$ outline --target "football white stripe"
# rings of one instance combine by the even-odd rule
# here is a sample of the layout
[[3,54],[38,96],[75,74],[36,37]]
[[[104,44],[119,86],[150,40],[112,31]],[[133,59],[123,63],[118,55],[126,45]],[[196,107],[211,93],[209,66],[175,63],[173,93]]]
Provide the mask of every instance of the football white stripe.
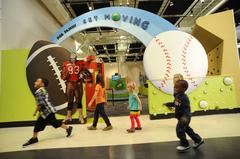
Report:
[[65,103],[54,107],[57,111],[60,110],[64,109],[65,108],[66,108],[68,103],[67,102]]
[[58,47],[62,47],[60,45],[54,44],[51,44],[44,46],[35,51],[27,60],[26,67],[28,67],[28,66],[33,59],[41,52],[49,48]]

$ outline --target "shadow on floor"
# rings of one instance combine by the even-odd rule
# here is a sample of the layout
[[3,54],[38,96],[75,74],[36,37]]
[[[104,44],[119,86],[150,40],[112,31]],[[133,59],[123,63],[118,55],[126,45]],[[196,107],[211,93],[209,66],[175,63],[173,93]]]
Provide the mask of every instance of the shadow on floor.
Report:
[[239,158],[240,146],[240,137],[229,137],[225,138],[219,138],[205,139],[205,143],[197,150],[190,149],[184,153],[178,153],[175,148],[179,142],[161,142],[157,143],[137,144],[128,145],[106,146],[91,147],[73,148],[63,148],[51,149],[33,150],[14,152],[0,153],[0,158],[3,159],[50,159],[54,158],[61,159],[135,159],[133,158],[140,159],[176,159],[232,159]]

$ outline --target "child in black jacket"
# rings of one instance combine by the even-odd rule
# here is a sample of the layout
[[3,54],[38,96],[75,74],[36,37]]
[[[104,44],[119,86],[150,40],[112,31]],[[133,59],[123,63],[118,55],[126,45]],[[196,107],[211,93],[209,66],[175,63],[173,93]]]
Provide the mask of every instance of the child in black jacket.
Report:
[[197,134],[193,131],[193,130],[189,125],[191,120],[191,116],[190,103],[188,96],[185,93],[188,87],[188,85],[187,81],[183,80],[177,80],[174,86],[174,102],[167,103],[163,104],[168,107],[174,107],[175,109],[175,118],[177,118],[178,122],[176,128],[177,137],[180,139],[180,145],[175,148],[179,151],[184,151],[189,149],[190,148],[188,140],[186,138],[186,134],[184,133],[187,133],[194,142],[193,147],[195,149],[199,147],[200,145],[204,143],[203,139]]

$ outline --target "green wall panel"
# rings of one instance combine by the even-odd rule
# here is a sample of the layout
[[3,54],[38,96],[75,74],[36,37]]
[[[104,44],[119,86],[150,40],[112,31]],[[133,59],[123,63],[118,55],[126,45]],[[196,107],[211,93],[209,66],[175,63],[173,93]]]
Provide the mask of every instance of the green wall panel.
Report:
[[[205,80],[202,85],[192,92],[188,94],[191,104],[191,110],[192,112],[199,111],[217,110],[222,109],[227,109],[240,108],[237,104],[236,92],[234,84],[234,80],[231,85],[225,85],[223,81],[225,77],[229,77],[232,79],[234,79],[230,76],[226,75],[227,76],[207,76]],[[149,113],[152,115],[164,114],[166,115],[169,113],[173,113],[167,107],[163,106],[163,103],[169,102],[173,101],[173,96],[166,94],[154,87],[150,81],[148,81],[148,93]],[[205,101],[209,104],[204,109],[200,107],[200,106],[199,102],[203,100]]]
[[2,72],[1,77],[2,75],[1,84],[0,109],[0,122],[23,121],[33,120],[35,119],[32,115],[33,109],[34,111],[35,102],[31,92],[30,91],[27,84],[25,67],[26,63],[26,59],[28,55],[29,51],[28,49],[20,49],[18,50],[8,50],[2,51]]
[[[30,49],[17,49],[15,50],[3,50],[1,53],[2,55],[1,70],[2,68],[1,77],[0,104],[0,122],[8,122],[29,121],[36,120],[36,117],[33,117],[32,114],[36,106],[34,97],[29,89],[26,77],[26,60]],[[86,118],[86,106],[85,93],[83,99],[83,114]],[[62,119],[65,117],[62,115],[57,115],[57,119]],[[78,117],[78,113],[74,113],[73,118]]]

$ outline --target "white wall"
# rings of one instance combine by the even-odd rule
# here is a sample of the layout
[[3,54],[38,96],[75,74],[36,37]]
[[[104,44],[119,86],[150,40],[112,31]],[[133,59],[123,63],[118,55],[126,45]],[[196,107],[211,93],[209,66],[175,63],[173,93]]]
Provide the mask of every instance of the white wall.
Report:
[[[2,0],[0,0],[0,50],[2,50],[1,48],[2,48]],[[0,62],[1,62],[1,54],[0,54]],[[0,65],[0,68],[1,68],[1,65]],[[1,64],[1,63],[0,63]]]
[[[2,37],[1,50],[5,50],[23,48],[31,48],[34,43],[39,40],[45,40],[50,41],[50,37],[56,33],[61,26],[57,23],[55,19],[49,13],[37,0],[2,0],[2,15],[3,21],[2,25],[3,33]],[[74,50],[75,48],[73,40],[69,38],[69,41],[64,42],[63,46],[70,50]]]
[[144,71],[143,67],[143,63],[141,62],[127,62],[123,63],[120,63],[119,72],[118,71],[118,63],[114,63],[110,64],[111,63],[106,63],[104,64],[105,68],[105,76],[111,78],[111,76],[115,73],[119,73],[122,77],[126,77],[130,80],[131,80],[135,81],[139,86],[139,74],[141,71],[141,74],[145,74]]
[[1,89],[1,67],[2,63],[1,65],[2,61],[1,63],[2,50],[1,52],[2,48],[2,0],[0,0],[0,91]]
[[[39,40],[43,40],[50,41],[51,36],[55,34],[61,27],[47,10],[36,0],[0,0],[0,51],[4,50],[19,49],[30,49],[35,42]],[[62,45],[62,46],[71,51],[75,50],[75,46],[74,42],[71,38],[67,38]],[[0,90],[1,88],[1,53],[0,55]]]

